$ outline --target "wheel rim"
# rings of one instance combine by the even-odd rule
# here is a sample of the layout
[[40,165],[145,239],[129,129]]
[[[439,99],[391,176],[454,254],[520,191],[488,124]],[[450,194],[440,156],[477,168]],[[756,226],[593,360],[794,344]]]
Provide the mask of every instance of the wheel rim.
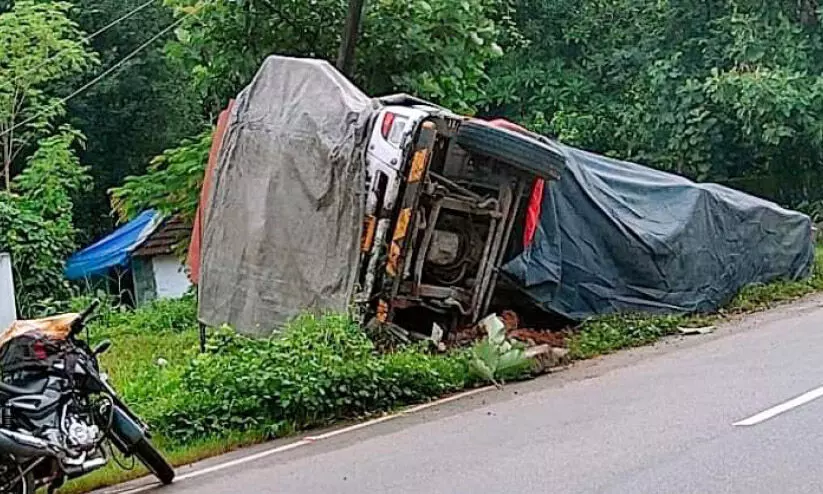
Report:
[[20,465],[4,462],[0,467],[0,492],[6,492],[12,494],[31,494],[28,480],[23,471]]

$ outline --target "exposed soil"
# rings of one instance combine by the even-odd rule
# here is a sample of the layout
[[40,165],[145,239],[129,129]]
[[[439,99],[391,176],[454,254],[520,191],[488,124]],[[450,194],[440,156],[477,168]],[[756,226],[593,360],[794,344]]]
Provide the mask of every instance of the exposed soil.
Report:
[[[546,344],[555,347],[565,347],[568,331],[554,331],[545,329],[521,328],[521,319],[517,313],[511,310],[503,310],[498,317],[503,323],[508,337],[512,339],[520,341],[530,346]],[[485,337],[485,333],[483,329],[478,326],[472,326],[470,327],[462,328],[454,332],[449,339],[450,345],[459,347],[469,345]]]

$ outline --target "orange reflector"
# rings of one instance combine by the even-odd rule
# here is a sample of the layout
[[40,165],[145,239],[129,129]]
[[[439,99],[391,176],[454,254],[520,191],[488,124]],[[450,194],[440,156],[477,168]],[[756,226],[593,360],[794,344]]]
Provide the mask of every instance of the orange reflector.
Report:
[[371,249],[374,240],[374,236],[376,224],[376,219],[373,215],[369,215],[364,219],[363,232],[361,242],[361,252],[369,252]]
[[409,173],[408,182],[412,184],[421,180],[425,171],[428,152],[425,148],[417,151],[413,156],[412,165]]
[[386,271],[389,275],[393,276],[397,276],[397,270],[399,262],[401,249],[398,243],[392,242],[390,249],[386,267]]
[[398,216],[397,222],[392,239],[396,241],[405,238],[406,233],[409,225],[411,213],[411,208],[406,208],[401,210]]

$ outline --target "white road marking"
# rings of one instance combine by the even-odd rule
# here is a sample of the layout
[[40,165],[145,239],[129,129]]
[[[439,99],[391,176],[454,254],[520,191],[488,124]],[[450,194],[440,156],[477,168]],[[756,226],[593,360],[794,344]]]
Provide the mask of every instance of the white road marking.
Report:
[[808,403],[823,396],[823,386],[807,392],[795,398],[781,404],[775,406],[746,419],[740,421],[733,424],[735,426],[751,426],[760,423],[793,409]]
[[[454,401],[497,388],[494,386],[488,386],[471,390],[438,400],[426,403],[403,410],[396,413],[332,431],[316,436],[309,436],[297,441],[223,463],[177,476],[174,482],[175,483],[258,460],[269,456],[312,444],[316,442],[369,427],[400,417],[422,411],[426,409]],[[153,483],[121,491],[99,491],[104,493],[115,494],[135,494],[151,490],[161,486],[157,481]]]

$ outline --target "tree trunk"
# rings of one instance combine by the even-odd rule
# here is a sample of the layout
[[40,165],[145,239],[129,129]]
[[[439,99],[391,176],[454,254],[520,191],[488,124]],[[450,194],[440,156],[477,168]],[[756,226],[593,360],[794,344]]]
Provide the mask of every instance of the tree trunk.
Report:
[[0,127],[0,132],[5,132],[2,136],[2,141],[0,141],[0,150],[2,155],[3,165],[3,171],[2,169],[4,184],[4,189],[9,192],[10,188],[10,180],[11,160],[12,150],[11,148],[12,144],[10,140],[10,131],[5,131],[3,127]]
[[345,26],[337,61],[337,68],[347,76],[351,76],[353,72],[355,49],[361,18],[365,0],[349,0],[349,3]]
[[818,4],[818,0],[798,0],[800,23],[805,26],[813,26],[818,24],[817,10],[819,6]]

